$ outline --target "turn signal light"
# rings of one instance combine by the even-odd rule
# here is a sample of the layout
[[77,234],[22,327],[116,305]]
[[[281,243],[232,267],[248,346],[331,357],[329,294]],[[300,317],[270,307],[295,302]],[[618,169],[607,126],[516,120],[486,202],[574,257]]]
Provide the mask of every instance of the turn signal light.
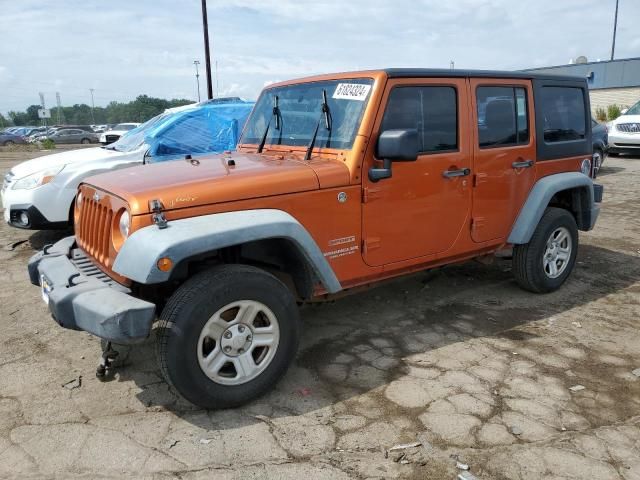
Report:
[[166,272],[170,271],[173,265],[173,263],[171,259],[167,257],[161,257],[157,262],[157,266],[160,271]]

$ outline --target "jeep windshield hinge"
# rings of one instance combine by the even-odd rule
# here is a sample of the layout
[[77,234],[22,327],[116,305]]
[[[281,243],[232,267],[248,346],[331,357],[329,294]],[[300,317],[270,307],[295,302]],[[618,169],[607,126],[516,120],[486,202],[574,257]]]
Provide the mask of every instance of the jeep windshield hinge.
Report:
[[156,199],[154,199],[149,202],[149,209],[153,212],[152,217],[153,222],[157,225],[159,229],[164,229],[168,227],[166,218],[165,217],[163,211],[164,206],[163,206],[162,202]]

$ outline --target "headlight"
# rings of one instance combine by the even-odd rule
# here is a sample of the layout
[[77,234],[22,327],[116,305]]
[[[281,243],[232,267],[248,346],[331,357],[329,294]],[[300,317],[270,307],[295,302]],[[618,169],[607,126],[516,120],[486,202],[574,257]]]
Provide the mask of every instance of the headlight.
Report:
[[120,233],[125,240],[128,236],[129,234],[130,222],[130,217],[129,212],[125,210],[121,215],[120,218],[119,223],[119,227]]
[[45,169],[20,179],[15,182],[12,189],[33,189],[50,182],[63,170],[64,166],[60,167],[56,167]]
[[589,159],[585,159],[581,162],[580,171],[585,175],[590,176],[591,172],[591,162]]

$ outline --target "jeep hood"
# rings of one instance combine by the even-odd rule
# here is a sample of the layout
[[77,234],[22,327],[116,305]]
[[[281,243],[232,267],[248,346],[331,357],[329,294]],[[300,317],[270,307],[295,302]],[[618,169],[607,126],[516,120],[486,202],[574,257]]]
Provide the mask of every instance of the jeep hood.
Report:
[[182,160],[137,166],[90,177],[84,182],[101,190],[116,195],[129,203],[132,215],[149,213],[149,201],[154,199],[161,200],[165,210],[170,210],[247,199],[294,193],[349,184],[349,171],[342,161],[319,158],[306,162],[294,156],[270,156],[269,155],[235,153],[199,157],[192,160]]
[[46,155],[23,162],[13,167],[10,171],[15,175],[15,179],[19,179],[47,168],[51,168],[60,167],[79,162],[86,162],[103,160],[107,161],[113,159],[126,155],[126,153],[120,152],[113,150],[97,147],[97,148],[87,148],[68,151],[50,155]]

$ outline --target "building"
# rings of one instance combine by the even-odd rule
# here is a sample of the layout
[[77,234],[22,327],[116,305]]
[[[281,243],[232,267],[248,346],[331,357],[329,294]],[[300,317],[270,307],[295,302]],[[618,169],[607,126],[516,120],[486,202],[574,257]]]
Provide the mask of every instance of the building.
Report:
[[524,71],[531,72],[586,77],[589,85],[592,114],[598,107],[606,110],[609,105],[616,104],[622,107],[629,107],[640,100],[640,57],[636,58],[620,59],[610,61],[588,62],[585,57],[578,57],[575,64],[529,69]]

